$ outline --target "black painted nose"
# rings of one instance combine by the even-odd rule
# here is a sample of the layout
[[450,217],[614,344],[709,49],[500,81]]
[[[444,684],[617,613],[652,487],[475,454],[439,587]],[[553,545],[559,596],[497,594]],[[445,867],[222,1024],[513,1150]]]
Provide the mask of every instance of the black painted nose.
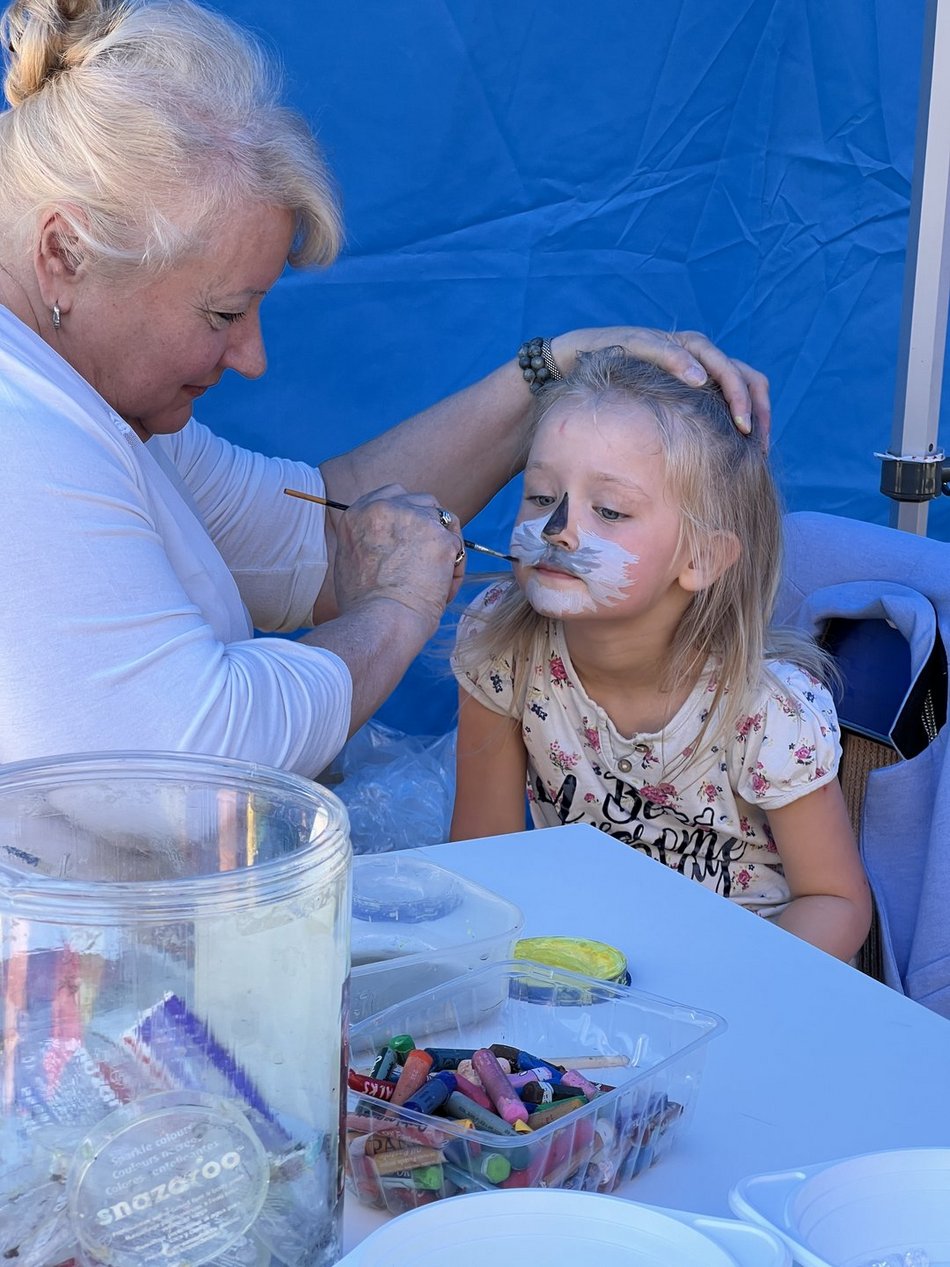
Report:
[[542,536],[549,537],[558,535],[566,526],[568,521],[568,494],[565,493],[542,530]]

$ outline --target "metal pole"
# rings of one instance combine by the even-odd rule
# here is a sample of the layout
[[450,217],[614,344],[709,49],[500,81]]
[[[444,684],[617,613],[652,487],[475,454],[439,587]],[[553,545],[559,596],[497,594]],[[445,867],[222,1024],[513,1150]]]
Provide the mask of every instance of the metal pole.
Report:
[[[936,451],[950,288],[950,0],[926,0],[919,107],[897,373],[894,419],[889,453],[922,459]],[[890,525],[922,535],[926,535],[928,502],[892,502]]]

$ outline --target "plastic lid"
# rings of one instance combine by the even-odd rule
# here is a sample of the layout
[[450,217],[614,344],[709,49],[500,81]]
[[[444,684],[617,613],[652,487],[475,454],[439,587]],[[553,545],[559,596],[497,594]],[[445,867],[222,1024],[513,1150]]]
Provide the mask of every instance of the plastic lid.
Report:
[[463,885],[459,877],[447,870],[414,858],[375,857],[363,859],[354,869],[353,918],[369,922],[414,923],[442,919],[456,910],[463,900]]

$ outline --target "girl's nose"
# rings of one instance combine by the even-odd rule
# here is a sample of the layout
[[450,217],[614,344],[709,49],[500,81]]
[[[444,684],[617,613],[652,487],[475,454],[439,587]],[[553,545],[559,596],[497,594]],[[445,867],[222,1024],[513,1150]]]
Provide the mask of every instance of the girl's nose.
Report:
[[542,529],[542,536],[546,538],[554,538],[563,532],[567,525],[569,505],[568,500],[568,495],[566,491],[561,500],[556,507]]

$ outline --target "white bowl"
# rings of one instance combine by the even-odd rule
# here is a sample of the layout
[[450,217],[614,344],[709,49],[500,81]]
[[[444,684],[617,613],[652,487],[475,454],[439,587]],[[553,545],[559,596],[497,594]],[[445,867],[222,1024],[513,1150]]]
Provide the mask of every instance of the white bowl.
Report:
[[789,1171],[754,1175],[741,1180],[730,1193],[730,1206],[736,1214],[779,1233],[800,1267],[865,1267],[894,1255],[900,1261],[908,1251],[923,1251],[932,1267],[950,1263],[950,1148],[912,1148],[865,1154]]
[[550,1189],[525,1189],[461,1195],[412,1210],[384,1224],[341,1260],[337,1267],[372,1267],[400,1263],[423,1267],[583,1267],[788,1267],[790,1259],[780,1240],[766,1230],[745,1223],[653,1207],[606,1195]]

